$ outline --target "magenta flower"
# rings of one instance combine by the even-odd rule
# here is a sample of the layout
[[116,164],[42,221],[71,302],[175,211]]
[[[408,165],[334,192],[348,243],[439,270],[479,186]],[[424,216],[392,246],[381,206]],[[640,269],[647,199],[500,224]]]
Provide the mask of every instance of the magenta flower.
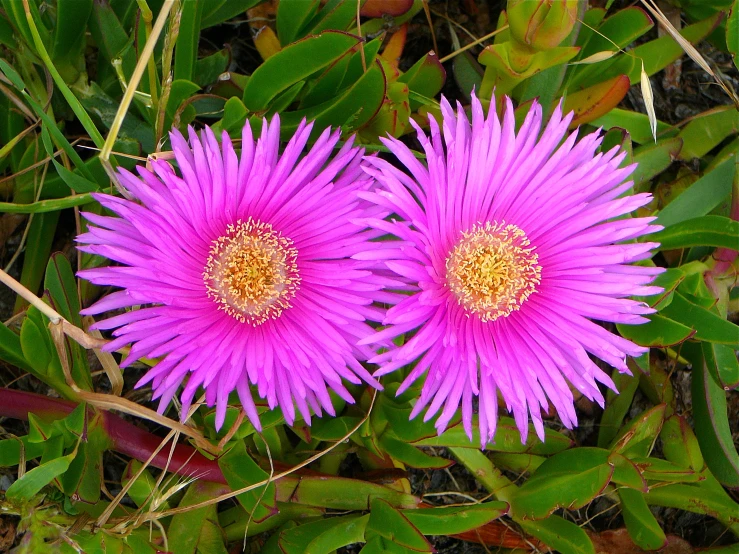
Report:
[[356,220],[384,214],[358,196],[374,183],[361,169],[362,150],[347,143],[331,158],[340,134],[326,129],[308,153],[302,156],[313,124],[302,124],[280,155],[278,116],[269,125],[265,120],[259,140],[254,141],[249,123],[244,128],[239,158],[226,132],[220,145],[208,127],[199,138],[191,128],[189,145],[177,130],[170,135],[180,177],[166,161],[153,161],[153,172],[138,166],[139,178],[123,169],[120,179],[138,202],[101,194],[94,197],[119,217],[84,214],[91,225],[88,232],[78,237],[82,250],[106,257],[123,265],[80,271],[80,275],[94,284],[122,287],[82,312],[89,315],[140,306],[95,324],[96,329],[115,329],[107,351],[133,344],[123,367],[142,357],[163,358],[137,384],[152,382],[160,411],[165,409],[187,375],[181,398],[184,418],[199,386],[204,388],[208,405],[216,405],[216,427],[223,425],[229,394],[236,390],[250,420],[259,429],[259,421],[249,384],[272,408],[279,406],[290,425],[295,419],[295,405],[308,424],[312,413],[333,412],[330,389],[350,403],[354,400],[342,382],[379,384],[360,363],[374,354],[374,349],[356,344],[374,331],[366,321],[380,321],[384,314],[372,303],[388,301],[394,296],[380,291],[388,281],[370,271],[371,263],[350,258],[383,246],[369,241],[382,233],[357,225]]
[[387,311],[383,330],[361,342],[369,345],[414,332],[403,344],[369,360],[382,366],[374,376],[386,374],[416,361],[397,393],[428,373],[411,418],[426,408],[425,421],[442,410],[435,427],[442,433],[461,403],[464,429],[472,439],[473,399],[479,399],[479,429],[483,448],[495,435],[499,392],[526,442],[529,414],[540,439],[545,438],[541,412],[552,403],[567,428],[577,424],[569,382],[590,399],[604,403],[597,382],[615,388],[611,378],[590,359],[588,353],[627,373],[626,355],[637,356],[646,351],[591,321],[642,323],[653,310],[627,296],[655,294],[662,289],[648,285],[661,269],[627,264],[649,258],[656,243],[621,243],[660,229],[651,218],[621,217],[650,202],[649,194],[626,195],[633,183],[624,181],[635,167],[618,168],[626,155],[617,148],[596,155],[601,139],[597,133],[578,139],[574,132],[562,142],[572,117],[557,109],[541,134],[542,110],[535,102],[517,134],[510,99],[502,123],[493,109],[486,118],[479,100],[472,98],[472,125],[460,107],[456,114],[442,97],[443,136],[436,121],[430,117],[431,140],[418,128],[418,136],[426,155],[426,164],[416,159],[405,145],[390,137],[383,142],[408,170],[406,174],[380,158],[366,158],[366,171],[378,180],[379,190],[363,192],[362,196],[401,218],[373,218],[368,224],[399,239],[394,250],[355,255],[356,259],[384,256],[387,268],[416,286],[415,291]]

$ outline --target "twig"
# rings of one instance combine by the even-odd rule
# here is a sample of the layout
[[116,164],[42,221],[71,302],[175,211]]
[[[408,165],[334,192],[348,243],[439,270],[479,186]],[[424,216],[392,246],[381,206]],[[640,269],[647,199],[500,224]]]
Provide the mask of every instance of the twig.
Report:
[[127,112],[143,75],[147,68],[148,60],[152,55],[157,41],[162,31],[174,4],[174,0],[165,0],[163,5],[158,15],[151,33],[144,47],[124,94],[115,117],[112,123],[107,137],[101,149],[100,158],[102,164],[111,180],[120,191],[125,192],[119,183],[114,170],[109,161],[110,155]]
[[500,33],[508,29],[509,25],[504,25],[504,26],[481,38],[459,49],[440,59],[440,63],[443,63],[451,59],[465,51],[470,49]]

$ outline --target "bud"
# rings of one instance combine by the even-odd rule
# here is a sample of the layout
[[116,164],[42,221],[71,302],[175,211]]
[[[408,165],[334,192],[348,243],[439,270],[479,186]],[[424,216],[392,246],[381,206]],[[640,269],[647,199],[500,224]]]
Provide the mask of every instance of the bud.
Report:
[[577,19],[578,5],[578,0],[508,0],[508,6],[507,11],[510,28],[510,34],[513,41],[539,51],[553,48],[559,45],[570,33]]

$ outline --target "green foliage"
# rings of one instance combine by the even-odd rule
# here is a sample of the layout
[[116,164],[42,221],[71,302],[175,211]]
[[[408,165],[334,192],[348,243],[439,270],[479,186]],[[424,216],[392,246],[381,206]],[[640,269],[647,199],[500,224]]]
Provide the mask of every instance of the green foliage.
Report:
[[[376,16],[378,2],[364,0],[359,30],[355,0],[282,0],[273,14],[260,0],[183,0],[175,3],[122,121],[116,114],[164,1],[27,0],[0,0],[0,164],[4,220],[25,219],[26,233],[12,268],[21,283],[78,328],[87,327],[78,311],[101,291],[77,281],[69,236],[75,225],[71,207],[102,213],[91,192],[114,192],[97,152],[80,146],[103,144],[103,137],[119,125],[112,165],[127,167],[169,149],[167,130],[207,124],[238,138],[247,119],[258,134],[263,118],[278,114],[287,137],[305,120],[316,122],[312,139],[330,125],[347,137],[355,133],[369,152],[382,151],[380,137],[404,135],[440,109],[435,98],[442,89],[455,95],[448,69],[464,99],[475,90],[485,102],[509,93],[524,116],[529,101],[538,97],[547,115],[560,101],[586,133],[604,127],[603,150],[619,144],[629,153],[635,192],[653,192],[656,200],[639,215],[654,215],[664,229],[647,240],[661,243],[654,262],[667,268],[655,282],[664,292],[644,299],[656,310],[643,326],[616,325],[620,335],[652,351],[627,363],[632,373],[611,375],[620,393],[609,390],[592,439],[584,444],[550,424],[541,443],[532,428],[524,445],[514,420],[500,416],[494,441],[481,452],[475,414],[471,442],[457,414],[441,435],[430,422],[409,419],[419,388],[396,395],[402,376],[386,376],[380,393],[352,389],[357,405],[336,400],[337,416],[287,426],[281,413],[258,404],[263,432],[241,419],[233,397],[223,429],[214,431],[214,410],[200,406],[189,422],[218,455],[189,454],[181,477],[166,475],[176,457],[141,468],[154,448],[128,444],[137,459],[126,465],[119,482],[105,484],[104,463],[119,463],[110,451],[121,446],[105,407],[126,405],[110,393],[91,352],[65,336],[58,339],[47,315],[18,298],[13,321],[0,327],[0,357],[30,389],[73,402],[53,409],[40,400],[30,415],[11,402],[0,409],[29,420],[27,434],[0,439],[0,465],[16,478],[0,496],[3,512],[17,517],[27,552],[229,552],[246,540],[251,551],[328,553],[359,542],[363,552],[432,552],[434,535],[457,535],[472,541],[502,528],[520,542],[513,547],[595,554],[591,536],[573,520],[598,498],[618,507],[633,543],[647,551],[666,545],[665,527],[652,508],[665,507],[713,518],[739,537],[739,505],[726,488],[739,489],[739,460],[728,414],[739,386],[738,263],[732,253],[739,244],[739,113],[730,101],[681,121],[661,108],[662,122],[630,108],[623,100],[644,71],[654,77],[684,55],[682,47],[667,34],[656,35],[654,19],[641,6],[585,8],[584,2],[543,3],[510,1],[498,19],[495,39],[442,64],[444,52],[420,51],[397,27],[417,15],[412,27],[427,29],[422,0],[396,2],[394,15]],[[737,61],[739,53],[739,0],[681,0],[684,38],[696,45],[705,39]],[[419,484],[409,478],[447,470],[459,462],[478,482],[456,506],[422,502]],[[212,39],[247,23],[246,9],[266,9],[267,18],[255,17],[254,60]],[[680,371],[691,381],[691,411],[688,415],[673,375]],[[111,404],[93,407],[80,400],[94,390]],[[80,267],[97,267],[105,261],[83,253]],[[244,489],[230,501],[216,502],[219,495]],[[125,487],[123,505],[110,497]]]

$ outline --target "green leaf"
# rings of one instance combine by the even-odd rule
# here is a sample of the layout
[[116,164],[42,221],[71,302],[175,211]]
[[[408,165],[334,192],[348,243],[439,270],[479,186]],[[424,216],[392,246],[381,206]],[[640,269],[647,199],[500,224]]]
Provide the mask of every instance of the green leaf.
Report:
[[598,438],[597,447],[606,448],[613,440],[617,434],[630,407],[639,383],[639,379],[623,373],[614,372],[613,379],[619,392],[618,394],[608,389],[606,400],[606,407],[601,418],[598,434]]
[[[629,45],[652,28],[653,23],[645,11],[638,7],[632,6],[617,11],[597,26],[597,33],[583,27],[581,33],[585,32],[588,39],[583,45],[577,60],[583,60],[600,52],[609,51],[616,51]],[[566,82],[567,91],[572,92],[585,88],[583,81],[594,85],[600,75],[619,58],[611,58],[599,63],[571,66]]]
[[[265,111],[273,98],[294,84],[306,78],[332,63],[357,44],[358,38],[343,33],[333,32],[325,32],[317,36],[310,37],[285,47],[279,52],[269,58],[256,69],[248,81],[244,90],[243,99],[244,105],[251,111]],[[294,8],[308,3],[285,3]]]
[[[346,30],[356,22],[357,0],[330,0],[324,4],[317,16],[311,21],[307,27],[307,31],[311,34],[317,34],[326,30]],[[359,0],[360,6],[367,0]]]
[[201,28],[203,29],[214,26],[244,13],[249,9],[264,1],[262,0],[208,0],[204,5],[201,23]]
[[[150,502],[157,487],[157,482],[148,469],[144,469],[140,476],[129,486],[127,494],[133,501],[138,508],[146,505]],[[136,460],[131,460],[126,466],[121,479],[121,484],[126,487],[135,474],[139,472],[143,463]],[[165,500],[159,503],[160,508],[165,510],[170,508],[169,502]]]
[[188,80],[174,80],[171,85],[170,94],[167,104],[166,112],[165,127],[167,128],[173,125],[175,116],[183,103],[191,97],[196,92],[201,89],[198,85]]
[[295,502],[309,506],[316,506],[339,510],[366,510],[373,498],[381,498],[397,508],[414,508],[419,504],[419,499],[413,495],[384,486],[375,483],[339,477],[309,476],[302,476],[298,479],[293,480],[283,479],[278,481],[277,500],[282,501],[288,501]]
[[683,484],[673,484],[665,486],[654,487],[644,496],[648,504],[675,508],[701,514],[708,515],[717,519],[733,523],[739,522],[739,506],[724,492],[719,493],[715,490],[693,485]]
[[731,12],[726,24],[726,39],[728,51],[732,54],[735,66],[739,69],[739,0],[734,0],[731,8]]
[[181,4],[180,25],[175,48],[174,71],[174,81],[181,80],[188,81],[192,81],[193,77],[193,71],[197,59],[198,43],[200,35],[201,19],[204,3],[208,0],[189,0]]
[[76,394],[66,383],[59,360],[45,325],[46,319],[41,316],[37,309],[32,307],[28,309],[28,314],[21,327],[20,342],[24,355],[29,365],[29,371],[35,376],[50,386],[65,398],[76,398]]
[[77,447],[70,454],[52,459],[27,472],[19,479],[13,483],[6,491],[6,498],[10,500],[29,500],[39,492],[42,488],[61,475],[67,470],[77,454]]
[[[79,313],[81,308],[77,290],[77,285],[71,265],[65,256],[60,253],[55,253],[50,259],[46,269],[44,284],[44,288],[49,291],[54,308],[66,319],[77,326],[82,326],[82,320]],[[84,390],[92,390],[92,379],[89,368],[86,351],[78,344],[65,336],[65,344],[70,356],[72,377],[77,385]]]
[[77,454],[64,473],[59,477],[64,493],[74,499],[93,505],[99,501],[101,490],[102,466],[102,454],[108,447],[106,436],[100,427],[95,426],[87,436],[80,441]]
[[483,503],[460,506],[450,506],[405,510],[401,512],[423,535],[452,535],[474,530],[508,513],[509,509],[508,503],[499,501],[489,501]]
[[[541,443],[531,425],[526,445],[521,443],[520,432],[513,419],[509,417],[499,417],[493,443],[489,443],[485,448],[489,451],[538,454],[539,455],[551,455],[562,451],[568,448],[573,444],[571,439],[549,428],[545,428],[545,441]],[[454,425],[440,435],[431,437],[415,442],[415,446],[435,446],[473,448],[478,448],[480,443],[479,432],[479,427],[477,423],[477,414],[474,414],[472,422],[473,435],[471,441],[467,436],[461,424]]]
[[305,110],[284,113],[281,118],[281,132],[283,136],[292,134],[303,118],[314,119],[313,135],[317,136],[329,126],[341,127],[345,130],[354,130],[370,120],[377,112],[381,106],[385,96],[386,85],[385,76],[379,64],[375,62],[368,68],[367,72],[339,97]]
[[603,449],[589,448],[575,448],[560,453],[546,460],[518,490],[511,499],[511,510],[517,518],[534,519],[543,519],[549,516],[558,508],[577,509],[589,503],[603,491],[610,481],[615,468],[608,460],[609,452]]
[[[433,52],[429,52],[398,78],[398,82],[404,83],[408,84],[410,91],[417,93],[429,98],[432,98],[441,91],[446,79],[446,73],[438,58]],[[419,105],[418,102],[411,101],[411,110],[417,109]]]
[[[682,148],[683,142],[681,138],[669,138],[660,140],[655,144],[653,143],[645,145],[635,149],[633,161],[639,165],[631,176],[637,190],[646,190],[649,181],[669,167],[672,162],[676,159]],[[644,184],[646,187],[639,187]]]
[[287,46],[301,36],[301,30],[314,18],[318,11],[319,5],[319,0],[304,0],[299,2],[285,2],[278,6],[276,20],[277,33],[282,45]]
[[692,469],[699,472],[703,470],[705,463],[696,437],[685,418],[683,416],[675,414],[666,420],[661,431],[660,436],[662,440],[662,450],[664,455],[667,460],[679,466]]
[[248,111],[239,97],[231,97],[226,102],[222,119],[213,126],[214,132],[226,130],[225,131],[230,134],[236,133],[240,134],[245,122]]
[[23,214],[38,213],[46,213],[83,205],[95,202],[90,193],[87,193],[58,199],[42,200],[28,204],[22,203],[0,202],[0,212],[5,213],[19,213]]
[[412,524],[404,515],[382,499],[373,499],[370,506],[371,510],[365,533],[366,540],[370,541],[374,536],[380,536],[395,544],[416,552],[433,552],[434,550],[419,530],[415,528]]
[[667,544],[667,540],[665,534],[660,525],[650,510],[645,500],[643,492],[627,488],[620,488],[618,492],[624,519],[629,535],[636,545],[645,550],[658,550]]
[[692,469],[680,466],[671,462],[657,458],[649,457],[633,457],[632,460],[642,472],[643,477],[650,482],[667,483],[694,483],[700,481],[702,478],[700,474]]
[[702,114],[693,117],[677,136],[683,140],[684,145],[679,158],[687,161],[697,158],[702,158],[727,138],[739,132],[739,112],[732,106],[721,106]]
[[632,341],[641,346],[658,347],[664,347],[673,346],[681,343],[695,335],[695,331],[690,327],[659,314],[652,314],[645,317],[650,320],[649,323],[637,325],[629,325],[617,324],[617,328],[620,334],[625,338]]
[[734,158],[729,158],[701,177],[662,210],[658,214],[657,224],[667,227],[687,220],[706,215],[723,201],[730,194],[735,168],[735,162]]
[[229,50],[224,49],[196,61],[193,73],[192,80],[202,88],[203,88],[216,82],[221,74],[227,70],[230,59],[230,55]]
[[[328,98],[332,98],[340,91],[346,75],[351,61],[353,57],[351,49],[336,59],[325,69],[321,75],[311,80],[305,90],[300,99],[299,109],[309,108],[322,103]],[[364,45],[365,53],[367,53],[368,45]]]
[[20,336],[3,324],[0,327],[0,359],[1,359],[23,370],[30,371],[30,366],[24,355],[21,343]]
[[411,467],[421,469],[439,469],[451,466],[455,462],[444,458],[429,455],[408,443],[391,437],[384,433],[380,438],[380,445],[392,458],[401,462]]
[[556,551],[571,554],[595,554],[595,549],[587,533],[577,525],[558,516],[552,515],[546,519],[537,521],[524,521],[519,523],[526,532],[534,536]]
[[[29,225],[27,243],[33,247],[26,250],[20,278],[20,282],[31,291],[37,292],[41,284],[52,246],[59,217],[59,212],[53,212],[34,217]],[[28,303],[18,295],[14,310],[19,311]]]
[[[223,542],[223,537],[219,529],[214,525],[217,521],[217,504],[209,505],[173,515],[167,534],[169,539],[168,550],[172,552],[187,554],[205,553],[224,554],[228,552]],[[191,506],[210,499],[224,493],[227,489],[222,485],[199,480],[190,485],[180,503],[179,507]]]
[[346,436],[350,430],[354,428],[359,422],[361,418],[353,416],[341,416],[330,418],[317,418],[311,427],[311,438],[326,441],[334,441],[339,440]]
[[14,87],[20,91],[24,90],[26,86],[19,74],[15,70],[6,60],[0,58],[0,71],[10,80]]
[[733,323],[698,305],[690,299],[688,295],[684,295],[676,291],[670,305],[663,309],[662,313],[678,322],[690,327],[696,331],[694,338],[726,345],[739,350],[739,327]]
[[736,248],[739,243],[739,222],[726,217],[715,215],[708,215],[683,221],[670,226],[658,233],[649,236],[649,241],[660,242],[660,250],[665,250],[698,246],[709,246],[729,248]]
[[46,269],[44,284],[44,288],[48,290],[54,303],[55,309],[66,319],[73,324],[82,327],[82,322],[81,317],[79,313],[81,308],[79,298],[77,294],[76,280],[71,266],[66,256],[60,253],[55,253],[51,258]]
[[[483,69],[470,52],[466,51],[454,57],[452,62],[453,74],[457,85],[468,100],[470,99],[472,91],[479,89],[482,81]],[[544,79],[551,78],[554,82],[561,81],[563,67],[547,69],[524,82],[527,86],[524,100],[528,100],[531,97],[540,97],[543,92],[552,92],[557,90],[558,86],[551,86],[551,82]],[[534,89],[535,87],[531,85],[534,80],[540,80],[545,81],[541,87]]]
[[329,553],[342,546],[357,542],[363,542],[365,529],[370,516],[348,515],[338,517],[323,519],[297,526],[279,533],[279,548],[285,554],[304,554],[308,552],[321,553]]
[[52,159],[53,164],[62,180],[74,191],[80,193],[94,192],[99,190],[98,184],[83,177],[74,172],[67,169],[55,160]]
[[6,467],[19,466],[20,460],[21,448],[23,448],[24,457],[26,461],[32,460],[41,456],[43,452],[44,447],[43,443],[32,442],[26,437],[5,439],[0,441],[0,467]]
[[643,492],[647,492],[648,489],[646,481],[636,464],[624,456],[616,452],[611,452],[608,458],[608,462],[614,466],[614,472],[612,478],[613,483],[629,488]]
[[653,23],[645,11],[639,7],[632,6],[619,10],[602,21],[597,27],[597,33],[591,31],[589,40],[583,45],[578,59],[584,59],[604,50],[613,50],[616,46],[620,48],[626,47],[653,27]]
[[624,427],[612,444],[610,448],[614,451],[623,454],[628,457],[635,455],[646,456],[649,452],[661,429],[664,419],[666,408],[666,404],[660,404],[644,412],[630,421],[628,425]]
[[[597,127],[602,127],[607,130],[614,128],[622,128],[629,132],[632,140],[637,144],[653,143],[649,119],[647,115],[633,111],[616,108],[611,110],[606,114],[591,122],[590,125]],[[665,123],[658,120],[657,125],[657,133],[659,137],[670,136],[673,132],[673,127]]]
[[[632,84],[639,83],[643,60],[645,72],[649,75],[653,75],[684,55],[684,49],[668,34],[635,47],[627,53],[592,66],[599,69],[576,83],[580,87],[586,87],[622,74],[628,74]],[[706,37],[720,22],[723,17],[722,13],[716,12],[711,17],[680,29],[680,34],[690,42],[694,44]]]
[[692,397],[693,413],[696,429],[696,435],[707,465],[716,478],[725,486],[735,488],[739,487],[739,455],[734,444],[727,414],[726,392],[709,369],[704,355],[707,351],[711,357],[712,353],[708,347],[700,350],[692,344],[693,348],[685,349],[684,355],[692,364]]
[[739,362],[737,359],[736,352],[729,346],[708,342],[704,342],[702,345],[704,357],[707,366],[712,375],[725,390],[736,389],[739,385]]
[[[264,470],[260,468],[247,452],[243,441],[236,441],[228,452],[220,457],[218,463],[228,483],[232,490],[238,490],[258,482],[266,480],[269,476]],[[253,517],[256,522],[261,522],[276,513],[276,492],[275,483],[270,483],[266,488],[262,487],[239,494],[237,499],[247,512],[253,512]]]
[[56,0],[56,20],[54,26],[54,41],[51,55],[53,60],[69,59],[73,62],[76,56],[80,54],[87,23],[92,10],[93,0]]

